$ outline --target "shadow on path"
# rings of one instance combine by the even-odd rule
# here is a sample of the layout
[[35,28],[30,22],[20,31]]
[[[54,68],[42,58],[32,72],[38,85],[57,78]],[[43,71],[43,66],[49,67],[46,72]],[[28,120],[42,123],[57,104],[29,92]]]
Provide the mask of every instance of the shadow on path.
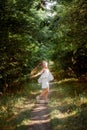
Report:
[[26,130],[51,130],[50,123],[49,114],[47,104],[35,104],[35,106],[32,112],[31,117],[31,124],[30,124],[28,129]]

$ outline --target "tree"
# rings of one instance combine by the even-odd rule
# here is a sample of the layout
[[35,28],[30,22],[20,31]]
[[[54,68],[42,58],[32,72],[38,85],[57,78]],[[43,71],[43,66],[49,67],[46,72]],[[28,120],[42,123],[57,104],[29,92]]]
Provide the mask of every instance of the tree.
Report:
[[[0,12],[1,16],[0,20],[1,24],[0,26],[1,30],[0,32],[1,36],[0,47],[0,57],[1,63],[0,72],[1,70],[0,80],[3,89],[6,89],[6,87],[11,88],[17,85],[17,83],[19,87],[19,82],[23,82],[21,81],[26,79],[25,78],[29,77],[29,74],[32,68],[39,62],[44,58],[48,57],[48,47],[47,43],[45,43],[48,38],[49,38],[50,34],[50,32],[48,32],[48,25],[46,24],[48,22],[47,15],[45,18],[45,13],[46,13],[45,9],[45,5],[44,1],[34,0],[36,1],[24,0],[4,0],[1,5]],[[37,9],[38,5],[42,5],[44,9],[42,9],[42,7]],[[41,25],[44,23],[45,23],[43,26]],[[46,21],[47,18],[47,22]]]
[[54,19],[52,24],[51,25],[51,29],[53,30],[54,34],[52,39],[51,39],[54,43],[55,45],[54,50],[56,47],[56,51],[54,51],[53,59],[55,59],[55,63],[56,65],[59,64],[66,73],[69,74],[68,72],[71,71],[71,75],[72,73],[78,77],[83,76],[81,75],[86,75],[87,71],[87,65],[86,61],[87,57],[87,45],[86,43],[87,39],[86,34],[87,36],[87,28],[86,24],[87,18],[87,3],[85,0],[75,1],[73,0],[71,3],[67,2],[66,2],[62,4],[57,4],[56,8],[57,12]]

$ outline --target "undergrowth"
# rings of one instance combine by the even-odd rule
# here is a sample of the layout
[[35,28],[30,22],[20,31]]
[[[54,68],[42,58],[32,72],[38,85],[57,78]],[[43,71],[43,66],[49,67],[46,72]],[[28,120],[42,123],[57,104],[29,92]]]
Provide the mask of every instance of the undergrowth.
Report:
[[1,96],[0,97],[0,130],[26,130],[30,122],[31,110],[32,110],[34,105],[35,97],[37,94],[38,93],[37,90],[38,87],[37,84],[32,83],[30,84],[31,83],[27,83],[22,86],[22,90],[19,91],[15,93],[7,93]]
[[[70,81],[60,81],[62,82],[57,82],[52,84],[50,90],[50,101],[48,105],[50,111],[50,116],[51,122],[50,120],[52,130],[86,130],[87,126],[87,90],[86,86],[87,84],[86,82]],[[35,100],[36,95],[40,92],[40,86],[35,83],[27,83],[22,86],[22,90],[17,92],[18,93],[8,93],[1,96],[0,97],[0,130],[27,130],[28,127],[31,122],[30,118],[31,116],[31,112],[34,106]]]
[[67,82],[63,82],[59,83],[59,82],[52,85],[51,100],[49,104],[50,111],[51,123],[52,130],[86,130],[87,128],[87,96],[86,92],[87,94],[87,89],[86,87],[87,83],[85,82],[69,81]]

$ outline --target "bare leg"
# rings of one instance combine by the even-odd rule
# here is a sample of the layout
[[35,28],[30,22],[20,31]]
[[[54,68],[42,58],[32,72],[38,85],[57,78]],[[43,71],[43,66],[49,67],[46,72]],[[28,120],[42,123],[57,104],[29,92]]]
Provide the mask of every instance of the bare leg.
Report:
[[48,99],[48,95],[49,89],[47,87],[45,90],[44,88],[42,92],[39,96],[39,97],[43,97],[44,96],[47,101]]
[[48,91],[45,95],[46,100],[48,100]]

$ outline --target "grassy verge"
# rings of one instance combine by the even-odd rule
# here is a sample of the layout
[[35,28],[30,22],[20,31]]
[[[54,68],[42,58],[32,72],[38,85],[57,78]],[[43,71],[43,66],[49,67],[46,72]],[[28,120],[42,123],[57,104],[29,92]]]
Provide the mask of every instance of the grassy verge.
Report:
[[0,97],[0,130],[26,130],[30,122],[31,111],[34,105],[35,96],[36,96],[38,92],[37,89],[38,86],[35,86],[38,84],[27,84],[29,83],[26,84],[22,86],[24,88],[21,91],[14,94],[7,94]]
[[85,82],[70,81],[66,82],[68,81],[64,82],[59,82],[52,85],[51,92],[52,90],[51,95],[51,102],[49,104],[51,120],[52,130],[86,130],[87,128],[87,93],[86,95],[87,91],[87,83]]
[[[63,80],[63,81],[55,83],[52,84],[51,91],[50,101],[48,105],[50,110],[50,113],[52,130],[86,130],[87,126],[87,87],[86,89],[87,84],[86,82],[70,81]],[[0,130],[27,130],[28,126],[31,122],[30,118],[31,114],[31,109],[32,111],[35,102],[35,98],[36,96],[39,92],[39,86],[35,83],[27,83],[22,86],[23,87],[22,91],[18,92],[15,94],[7,94],[0,97]]]

